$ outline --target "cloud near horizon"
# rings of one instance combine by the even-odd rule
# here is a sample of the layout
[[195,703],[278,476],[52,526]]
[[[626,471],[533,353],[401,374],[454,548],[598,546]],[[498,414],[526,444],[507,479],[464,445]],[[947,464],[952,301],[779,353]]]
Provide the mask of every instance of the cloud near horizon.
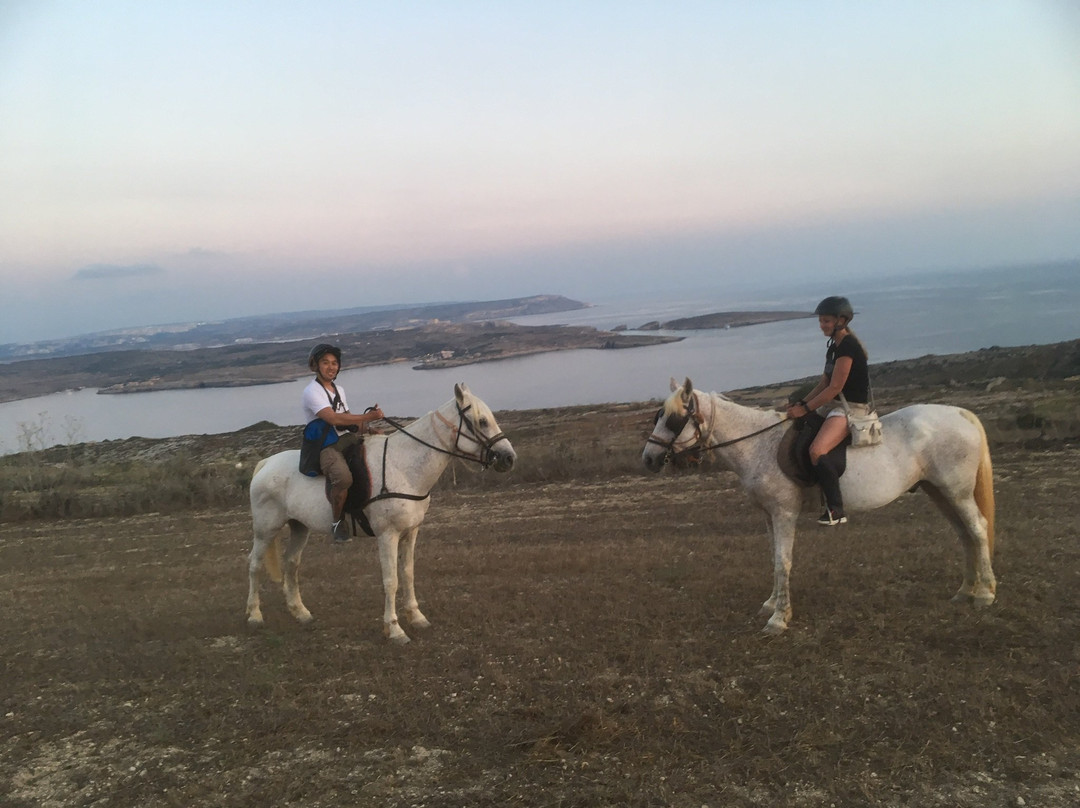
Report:
[[114,265],[116,264],[94,264],[78,269],[71,278],[74,280],[107,280],[160,275],[166,272],[162,267],[152,264]]

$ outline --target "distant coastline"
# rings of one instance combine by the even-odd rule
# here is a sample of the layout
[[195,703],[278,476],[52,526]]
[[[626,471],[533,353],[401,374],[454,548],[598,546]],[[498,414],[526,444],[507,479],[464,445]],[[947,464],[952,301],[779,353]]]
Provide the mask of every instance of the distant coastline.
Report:
[[[226,332],[233,337],[231,344],[189,348],[174,329],[162,329],[158,335],[172,347],[113,347],[81,354],[63,355],[72,348],[57,347],[58,355],[0,363],[0,403],[66,391],[95,388],[99,394],[116,395],[169,390],[248,387],[292,381],[307,374],[304,359],[307,344],[324,340],[341,346],[344,355],[343,370],[409,361],[416,370],[440,369],[526,357],[549,352],[586,349],[615,350],[680,342],[684,337],[667,334],[627,333],[622,329],[607,331],[588,326],[553,325],[529,326],[482,318],[489,315],[548,313],[585,308],[588,304],[550,295],[532,298],[363,313],[358,322],[378,327],[333,333],[318,332],[303,338],[266,340],[267,318],[232,321],[199,331],[202,339],[221,339]],[[648,323],[637,331],[730,328],[812,316],[803,312],[721,312],[669,321],[651,330]],[[293,322],[290,337],[315,322],[311,311],[293,316],[279,315],[277,320]],[[452,323],[430,316],[436,313],[460,319]],[[335,324],[357,323],[342,314]],[[252,331],[243,331],[242,323],[249,323]],[[426,314],[430,319],[417,323]]]

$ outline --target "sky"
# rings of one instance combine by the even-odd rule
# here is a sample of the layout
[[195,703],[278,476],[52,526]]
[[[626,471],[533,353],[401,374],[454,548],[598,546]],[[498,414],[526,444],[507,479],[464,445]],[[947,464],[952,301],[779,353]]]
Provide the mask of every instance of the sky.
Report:
[[992,267],[1080,258],[1080,4],[1066,0],[917,0],[865,3],[822,0],[454,2],[56,0],[0,0],[0,343],[34,341],[140,325],[220,319],[279,311],[558,294],[592,302],[619,295],[775,286],[818,275],[823,284],[880,273]]

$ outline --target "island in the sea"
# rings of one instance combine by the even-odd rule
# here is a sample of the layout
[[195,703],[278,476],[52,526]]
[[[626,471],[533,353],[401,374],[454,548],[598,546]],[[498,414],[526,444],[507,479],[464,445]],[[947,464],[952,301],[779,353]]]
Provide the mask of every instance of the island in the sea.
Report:
[[809,318],[814,317],[814,313],[797,311],[737,311],[733,312],[719,312],[676,319],[664,322],[652,321],[639,326],[638,331],[663,330],[686,330],[723,329],[748,326],[785,320]]

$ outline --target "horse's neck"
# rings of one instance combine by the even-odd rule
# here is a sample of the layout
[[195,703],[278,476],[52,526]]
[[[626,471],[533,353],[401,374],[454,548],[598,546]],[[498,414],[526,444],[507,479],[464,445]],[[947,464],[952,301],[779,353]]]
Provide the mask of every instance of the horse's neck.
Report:
[[744,441],[738,439],[746,437],[775,423],[780,419],[780,413],[741,405],[719,394],[713,393],[706,396],[709,403],[709,410],[705,415],[703,429],[708,431],[710,443],[714,445],[731,441],[738,441],[730,446],[720,449],[732,467],[740,466],[749,459],[759,457],[764,438],[774,434],[778,438],[783,430],[771,430],[764,435],[750,438]]
[[409,434],[398,432],[387,436],[387,485],[391,487],[402,484],[409,486],[409,493],[427,493],[435,484],[453,457],[447,452],[453,451],[453,435],[439,414],[450,406],[449,402],[437,411],[431,412],[408,425],[405,429]]

